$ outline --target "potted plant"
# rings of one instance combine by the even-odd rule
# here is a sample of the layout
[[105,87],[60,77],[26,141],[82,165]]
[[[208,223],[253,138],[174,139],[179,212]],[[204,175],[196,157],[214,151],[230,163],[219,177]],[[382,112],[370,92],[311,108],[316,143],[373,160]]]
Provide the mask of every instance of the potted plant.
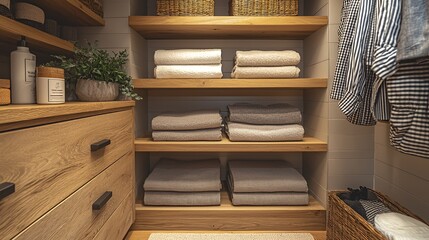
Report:
[[125,50],[116,53],[114,52],[110,54],[105,50],[95,48],[92,44],[87,43],[87,47],[75,46],[74,54],[70,57],[56,55],[52,56],[54,60],[45,65],[63,68],[65,71],[65,77],[72,90],[75,86],[75,92],[78,98],[82,101],[111,101],[118,98],[119,93],[122,93],[125,97],[140,100],[140,96],[133,92],[134,88],[131,83],[131,77],[125,72],[124,67],[127,61],[128,55]]

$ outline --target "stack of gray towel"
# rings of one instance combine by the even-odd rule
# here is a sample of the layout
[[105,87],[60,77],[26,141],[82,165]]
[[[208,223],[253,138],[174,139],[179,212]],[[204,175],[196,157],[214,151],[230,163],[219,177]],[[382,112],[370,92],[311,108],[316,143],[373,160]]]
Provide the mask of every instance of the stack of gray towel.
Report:
[[154,141],[220,141],[222,138],[222,131],[221,127],[222,123],[222,118],[218,110],[203,110],[201,111],[195,111],[176,113],[167,113],[159,115],[152,119],[152,137]]
[[236,51],[235,65],[231,74],[232,78],[295,78],[299,77],[300,70],[297,66],[300,61],[300,54],[295,51],[290,50],[278,51],[264,51],[255,50],[251,51]]
[[293,168],[285,161],[228,161],[229,174],[227,176],[228,186],[233,205],[308,205],[309,201],[307,182],[300,173]]
[[226,133],[231,141],[298,141],[303,139],[304,135],[304,127],[301,125],[302,117],[300,110],[292,105],[279,103],[266,106],[262,105],[245,103],[238,103],[240,104],[228,105],[229,114],[229,118],[226,124]]
[[156,65],[154,72],[155,78],[222,78],[221,49],[177,49],[175,50],[157,50],[154,55],[154,61]]
[[220,161],[218,160],[183,161],[162,159],[155,165],[153,170],[144,182],[144,205],[189,206],[220,205],[221,199],[220,191],[222,187],[220,179]]

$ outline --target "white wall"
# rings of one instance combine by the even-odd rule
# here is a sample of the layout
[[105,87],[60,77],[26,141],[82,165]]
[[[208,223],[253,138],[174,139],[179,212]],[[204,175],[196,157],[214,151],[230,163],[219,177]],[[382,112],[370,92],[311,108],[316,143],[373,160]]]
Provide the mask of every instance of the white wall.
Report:
[[401,153],[389,145],[389,124],[385,123],[378,123],[375,129],[375,152],[374,173],[375,189],[387,195],[425,220],[429,222],[429,176],[428,172],[429,168],[429,159],[426,159]]

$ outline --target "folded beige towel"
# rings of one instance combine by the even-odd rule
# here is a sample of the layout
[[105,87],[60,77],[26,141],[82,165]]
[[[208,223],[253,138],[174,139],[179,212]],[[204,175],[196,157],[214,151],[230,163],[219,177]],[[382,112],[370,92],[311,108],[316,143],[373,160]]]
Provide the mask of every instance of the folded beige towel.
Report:
[[222,118],[218,110],[202,110],[198,111],[194,111],[169,113],[160,114],[152,119],[152,130],[193,130],[215,128],[220,128],[222,123]]
[[220,177],[220,164],[219,160],[201,160],[185,161],[166,159],[160,159],[146,179],[143,186],[145,191],[160,191],[183,192],[200,192],[219,191],[222,187]]
[[241,160],[228,161],[228,166],[229,172],[228,176],[231,184],[230,188],[232,192],[237,193],[279,192],[308,192],[308,187],[305,178],[295,169],[290,166],[290,164],[284,161],[268,160],[264,160],[260,161],[254,160],[245,161]]
[[273,66],[295,66],[299,64],[300,60],[300,54],[297,52],[292,50],[274,51],[264,51],[255,50],[251,51],[236,51],[236,66],[264,66],[268,67]]
[[300,70],[298,67],[292,66],[270,67],[243,67],[235,66],[232,71],[231,76],[233,78],[239,78],[243,79],[250,78],[295,78],[299,77]]
[[288,124],[301,123],[302,119],[300,109],[296,107],[289,104],[284,104],[280,103],[278,104],[264,105],[245,103],[239,103],[239,104],[228,105],[229,113],[229,120],[232,122],[237,122],[253,124]]
[[159,65],[155,67],[154,72],[155,78],[212,78],[216,79],[218,78],[222,78],[223,74],[222,73],[222,64],[217,64],[215,65]]
[[155,51],[154,57],[154,61],[156,65],[192,65],[215,64],[221,64],[221,49],[176,49],[174,50],[159,50]]
[[222,140],[222,132],[221,128],[216,128],[212,129],[190,130],[171,131],[173,130],[168,131],[164,131],[160,130],[152,132],[152,137],[154,141],[218,141]]
[[221,196],[220,192],[144,192],[144,205],[153,205],[158,206],[162,205],[169,206],[213,206],[220,205],[221,201]]
[[300,125],[296,124],[282,125],[256,125],[232,122],[228,122],[226,126],[226,132],[228,136],[231,141],[277,141],[275,142],[284,141],[299,141],[303,139],[304,133],[304,128]]

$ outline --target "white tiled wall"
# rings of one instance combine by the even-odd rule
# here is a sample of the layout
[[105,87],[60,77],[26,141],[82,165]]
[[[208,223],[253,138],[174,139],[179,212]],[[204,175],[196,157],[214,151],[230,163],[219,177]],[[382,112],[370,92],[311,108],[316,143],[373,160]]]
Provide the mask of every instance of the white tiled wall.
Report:
[[389,125],[386,123],[379,123],[375,128],[375,160],[374,165],[375,185],[375,189],[387,195],[397,201],[404,206],[427,221],[429,221],[429,192],[426,190],[429,189],[429,176],[428,172],[429,166],[429,159],[426,159],[400,153],[389,144]]

